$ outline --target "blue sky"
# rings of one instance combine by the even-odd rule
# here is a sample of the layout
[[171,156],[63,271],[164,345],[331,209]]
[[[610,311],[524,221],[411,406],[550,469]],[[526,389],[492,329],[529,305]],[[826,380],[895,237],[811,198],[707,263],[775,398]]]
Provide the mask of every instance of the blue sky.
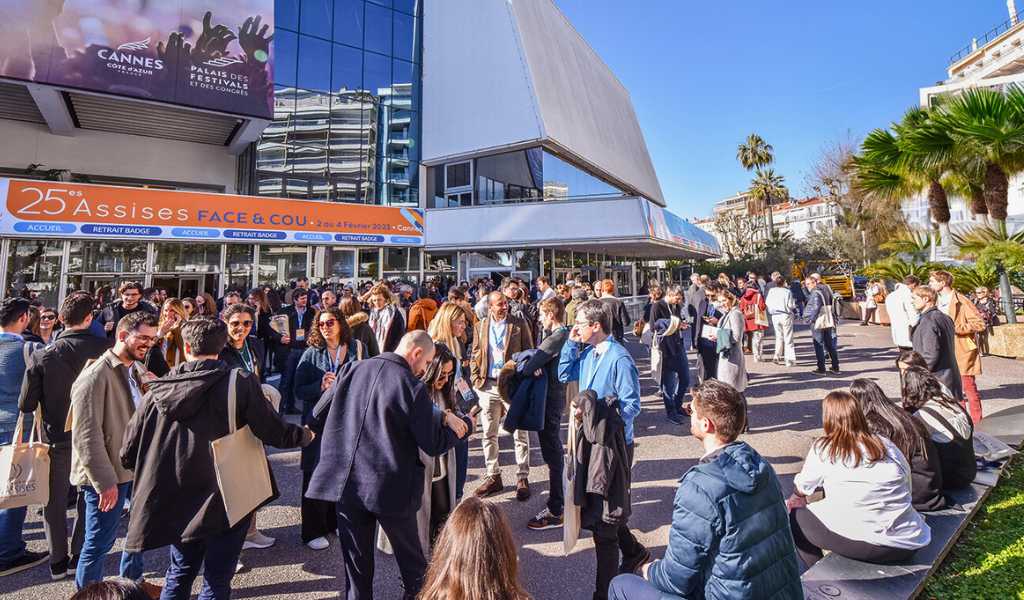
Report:
[[1006,0],[778,0],[768,1],[742,0],[706,2],[695,0],[555,0],[559,7],[629,89],[670,209],[685,217],[709,215],[714,202],[747,187],[750,177],[735,161],[736,146],[751,132],[757,132],[776,148],[776,171],[784,175],[793,195],[806,195],[805,177],[826,144],[851,137],[859,139],[872,129],[898,119],[906,109],[918,102],[918,90],[944,79],[949,58],[972,39],[1008,19]]

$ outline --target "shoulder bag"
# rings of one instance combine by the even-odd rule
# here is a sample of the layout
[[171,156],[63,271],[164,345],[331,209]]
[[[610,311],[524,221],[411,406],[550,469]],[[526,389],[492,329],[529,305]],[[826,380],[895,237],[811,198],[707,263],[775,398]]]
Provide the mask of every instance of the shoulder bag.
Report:
[[19,413],[11,444],[0,448],[0,509],[10,509],[34,505],[46,505],[49,500],[49,474],[50,468],[49,445],[41,441],[42,435],[41,425],[42,419],[41,409],[37,409],[28,442],[23,442],[24,413]]
[[252,432],[248,425],[237,429],[237,383],[238,369],[232,369],[229,376],[228,397],[228,412],[229,434],[211,442],[217,480],[230,526],[234,526],[273,495],[269,469],[263,444]]
[[827,329],[835,327],[835,323],[834,314],[832,308],[825,303],[824,296],[821,292],[815,291],[814,293],[819,295],[822,300],[822,306],[817,318],[814,320],[813,328],[817,330]]

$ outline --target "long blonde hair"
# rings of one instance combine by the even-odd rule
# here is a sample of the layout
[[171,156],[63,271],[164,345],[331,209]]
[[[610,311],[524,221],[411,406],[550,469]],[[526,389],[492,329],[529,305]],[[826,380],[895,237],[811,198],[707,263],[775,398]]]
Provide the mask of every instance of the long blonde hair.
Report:
[[182,301],[174,296],[164,301],[160,311],[159,320],[159,326],[162,327],[166,320],[166,313],[168,309],[170,309],[179,316],[179,326],[189,319],[189,316]]
[[445,302],[428,326],[428,333],[434,341],[444,343],[452,351],[457,361],[461,361],[463,357],[463,348],[465,344],[464,335],[462,339],[456,338],[453,332],[453,324],[460,316],[467,321],[467,328],[471,325],[465,312],[456,302]]
[[519,583],[516,544],[507,518],[497,505],[471,496],[462,500],[449,517],[437,541],[418,600],[529,600],[530,596]]

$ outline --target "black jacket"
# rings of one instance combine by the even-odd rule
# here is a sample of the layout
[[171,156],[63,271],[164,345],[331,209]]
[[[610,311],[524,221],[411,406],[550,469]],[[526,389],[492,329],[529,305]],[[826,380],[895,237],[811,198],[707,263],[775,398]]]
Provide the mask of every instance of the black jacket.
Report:
[[564,404],[566,384],[560,381],[558,375],[558,366],[562,348],[568,340],[569,332],[569,327],[563,327],[550,333],[542,339],[539,346],[531,359],[526,365],[524,371],[529,373],[541,368],[545,371],[547,379],[547,392],[546,396],[547,402],[557,401]]
[[577,476],[573,491],[575,501],[582,509],[581,525],[585,528],[592,528],[599,520],[607,524],[618,525],[627,522],[631,512],[630,490],[631,478],[631,453],[625,441],[624,424],[617,410],[618,398],[614,396],[598,399],[594,390],[586,390],[577,395],[576,402],[583,412],[583,422],[575,426],[579,428],[576,446],[573,450]]
[[[265,355],[265,348],[263,342],[254,336],[250,335],[246,340],[253,357],[255,372],[259,377],[261,382],[266,379],[263,369]],[[231,368],[240,368],[248,370],[245,365],[240,352],[231,345],[230,340],[223,350],[219,353],[219,359],[223,361]]]
[[364,312],[359,312],[346,318],[346,320],[350,328],[352,338],[359,340],[363,344],[367,358],[379,355],[380,351],[379,345],[373,332],[368,323],[369,319],[369,315]]
[[[698,350],[703,329],[706,325],[703,318],[708,315],[710,303],[706,296],[697,307],[692,315],[694,319],[692,338],[693,348]],[[710,316],[721,319],[722,315],[720,311],[711,307],[712,314]],[[715,344],[712,342],[708,341],[709,344]]]
[[599,299],[605,306],[611,316],[612,322],[612,331],[611,333],[615,340],[621,343],[624,341],[624,335],[625,329],[630,325],[630,318],[624,303],[618,298],[611,296],[603,296]]
[[140,300],[134,309],[128,310],[124,308],[121,301],[117,301],[110,304],[100,311],[98,318],[99,322],[103,325],[111,322],[114,324],[114,328],[106,332],[108,343],[108,347],[114,344],[117,323],[126,315],[142,310],[154,315],[159,315],[158,309],[144,300]]
[[386,352],[376,357],[348,363],[340,369],[335,383],[321,399],[313,410],[314,429],[322,430],[320,459],[314,471],[306,493],[307,498],[336,502],[344,498],[344,502],[360,505],[368,511],[380,515],[412,515],[420,508],[424,486],[424,466],[420,460],[419,450],[438,457],[454,446],[458,439],[443,423],[423,384],[412,372],[404,358],[394,353]]
[[961,376],[956,359],[955,344],[956,337],[953,320],[937,308],[933,308],[921,314],[917,325],[913,328],[911,336],[913,349],[923,357],[931,373],[948,388],[949,392],[958,400],[962,400],[962,391]]
[[[120,456],[123,466],[134,471],[135,476],[126,547],[129,551],[138,552],[183,542],[194,542],[224,533],[230,529],[216,475],[210,443],[228,434],[227,396],[230,370],[221,360],[187,361],[173,369],[166,377],[152,381],[140,407],[135,413],[126,430]],[[303,428],[284,422],[263,395],[258,378],[240,370],[237,381],[237,427],[249,426],[254,435],[270,446],[281,448],[294,448],[312,441]],[[278,492],[271,472],[271,480],[274,492],[265,504],[277,498]]]
[[70,405],[70,391],[73,383],[88,361],[98,357],[109,347],[106,339],[97,337],[87,330],[81,331],[66,330],[59,335],[52,345],[35,351],[31,356],[25,375],[25,386],[19,403],[21,412],[31,412],[42,405],[44,433],[51,444],[70,442],[71,432],[65,432],[65,425]]
[[[314,318],[317,311],[308,305],[302,316],[301,323],[298,317],[298,313],[294,305],[284,308],[280,313],[288,317],[290,343],[286,347],[293,350],[304,350],[307,346],[307,341],[314,325]],[[297,339],[296,334],[298,329],[303,329],[304,337],[302,340]],[[280,335],[276,338],[280,341]]]

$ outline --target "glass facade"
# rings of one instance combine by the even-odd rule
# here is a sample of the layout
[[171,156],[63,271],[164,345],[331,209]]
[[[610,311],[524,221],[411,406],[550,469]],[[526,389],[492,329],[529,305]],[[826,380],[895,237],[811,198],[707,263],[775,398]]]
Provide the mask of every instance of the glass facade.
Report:
[[357,203],[413,206],[418,203],[418,178],[420,126],[421,20],[419,0],[280,0],[276,2],[274,119],[257,145],[257,193],[261,195]]
[[624,195],[622,191],[586,171],[567,162],[545,149],[538,147],[481,157],[471,160],[432,167],[427,172],[427,188],[431,190],[429,208],[454,207],[549,200],[569,200]]

